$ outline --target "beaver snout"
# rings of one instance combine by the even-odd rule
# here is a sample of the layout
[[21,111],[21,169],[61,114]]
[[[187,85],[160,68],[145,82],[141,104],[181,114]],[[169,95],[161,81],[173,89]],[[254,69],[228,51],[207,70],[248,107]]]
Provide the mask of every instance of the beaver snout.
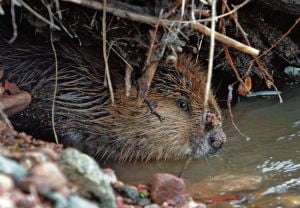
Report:
[[210,146],[216,150],[220,149],[222,146],[226,141],[226,136],[221,127],[219,127],[212,129],[209,133],[208,131],[207,140],[208,138],[208,143]]

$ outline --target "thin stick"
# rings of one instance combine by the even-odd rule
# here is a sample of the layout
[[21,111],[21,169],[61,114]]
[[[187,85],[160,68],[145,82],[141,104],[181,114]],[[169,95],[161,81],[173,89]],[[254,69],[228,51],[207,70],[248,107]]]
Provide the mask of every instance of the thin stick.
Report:
[[103,57],[105,65],[105,72],[107,79],[108,84],[111,97],[111,101],[113,106],[115,105],[114,99],[114,95],[111,81],[109,68],[108,61],[106,46],[106,14],[107,4],[107,0],[104,0],[103,3],[103,14],[102,25],[103,47]]
[[231,109],[232,93],[233,88],[232,85],[228,85],[228,93],[227,104],[229,116],[231,120],[232,124],[237,131],[241,136],[245,137],[248,142],[250,139],[249,137],[242,133],[236,124],[234,120],[234,117]]
[[[258,56],[260,51],[252,47],[248,46],[229,37],[217,32],[215,32],[215,39],[226,46],[234,48],[244,53],[249,54],[253,56]],[[207,27],[201,24],[192,22],[191,25],[192,29],[193,29],[207,36],[211,36],[212,30]]]
[[[51,23],[50,26],[50,37],[51,47],[54,55],[55,63],[55,82],[53,96],[52,107],[51,112],[51,116],[52,128],[55,140],[56,143],[59,144],[58,138],[55,126],[55,107],[56,99],[58,84],[58,62],[56,50],[53,41],[53,37]],[[53,16],[52,15],[51,9],[49,5],[47,5],[46,8],[47,8],[49,13],[49,17]],[[52,20],[53,22],[53,18],[49,18]]]
[[11,14],[12,20],[13,32],[13,36],[9,41],[8,43],[12,43],[16,40],[18,32],[17,34],[17,28],[18,28],[16,23],[15,8],[14,10],[15,4],[14,2],[16,1],[11,1]]
[[[51,47],[54,55],[55,63],[55,79],[53,97],[51,111],[51,118],[52,128],[55,140],[56,143],[59,144],[58,137],[56,132],[55,123],[55,107],[56,99],[58,84],[58,62],[56,50],[53,42],[52,27],[53,24],[49,24],[50,36]],[[43,0],[42,1],[42,2],[45,6],[47,8],[50,20],[50,22],[54,23],[53,15],[51,10],[51,6],[48,4]]]
[[[216,0],[213,0],[212,3],[212,17],[210,39],[210,46],[209,55],[208,70],[206,84],[204,102],[204,113],[203,118],[206,119],[206,113],[208,104],[209,94],[211,86],[212,73],[213,67],[214,54],[215,44],[215,22],[214,18],[216,15]],[[203,125],[205,122],[204,121],[203,119]]]
[[55,28],[56,30],[60,30],[60,27],[59,27],[52,22],[48,20],[42,16],[34,10],[27,4],[22,0],[18,0],[19,3],[26,9],[35,16],[39,19],[47,24],[48,24],[52,27],[50,28]]

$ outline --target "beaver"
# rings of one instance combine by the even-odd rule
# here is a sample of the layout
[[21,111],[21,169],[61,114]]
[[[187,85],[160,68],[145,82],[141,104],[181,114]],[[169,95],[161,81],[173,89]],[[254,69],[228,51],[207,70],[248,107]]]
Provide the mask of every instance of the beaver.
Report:
[[[101,57],[97,57],[92,53],[80,47],[65,43],[58,43],[56,47],[58,66],[58,81],[55,105],[54,124],[59,140],[63,145],[74,147],[100,160],[113,159],[120,162],[142,160],[142,161],[166,159],[183,159],[188,157],[201,158],[214,155],[220,149],[226,138],[221,126],[221,111],[211,91],[209,97],[209,107],[205,127],[200,142],[196,140],[202,119],[205,82],[205,75],[199,64],[194,64],[191,59],[184,56],[180,56],[175,66],[159,65],[147,95],[148,106],[146,102],[137,108],[137,87],[132,87],[130,96],[126,97],[124,76],[122,72],[124,66],[113,60],[110,64],[111,73],[115,99],[115,106],[112,105],[109,90],[105,85],[104,70]],[[16,42],[12,44],[1,43],[0,58],[0,66],[4,71],[8,81],[16,83],[20,88],[29,92],[32,96],[32,101],[29,107],[17,115],[12,117],[14,125],[38,138],[42,135],[52,135],[51,111],[55,79],[55,60],[50,45],[41,44],[35,45]],[[197,151],[192,150],[197,145]]]

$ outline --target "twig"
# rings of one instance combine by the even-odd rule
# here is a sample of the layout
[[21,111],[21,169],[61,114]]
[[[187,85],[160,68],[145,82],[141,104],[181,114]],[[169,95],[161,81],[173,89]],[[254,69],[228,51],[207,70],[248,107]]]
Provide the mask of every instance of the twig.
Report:
[[131,76],[133,69],[131,66],[127,65],[126,64],[125,77],[125,83],[126,93],[126,97],[130,97],[131,85]]
[[151,82],[153,78],[159,62],[157,61],[152,61],[148,67],[147,65],[147,69],[146,71],[143,75],[139,81],[139,88],[140,86],[138,97],[138,106],[141,106],[146,97],[148,90],[150,86]]
[[233,63],[232,59],[229,52],[227,48],[224,49],[226,50],[224,50],[226,58],[230,66],[234,72],[235,75],[239,82],[241,82],[244,86],[243,80],[241,79],[237,70]]
[[146,64],[144,65],[148,66],[152,60],[151,60],[153,52],[155,42],[157,33],[158,31],[158,29],[160,21],[163,11],[164,10],[161,10],[159,15],[159,19],[158,17],[156,24],[154,28],[154,30],[152,34],[152,39],[150,47],[148,51],[146,62]]
[[191,157],[189,157],[186,161],[183,167],[179,173],[178,176],[180,178],[182,178],[184,173],[188,167],[191,162],[193,158]]
[[[120,9],[114,8],[107,6],[106,12],[110,13],[116,16],[134,21],[155,25],[157,21],[157,17],[148,16]],[[215,34],[216,40],[229,47],[233,47],[245,53],[252,54],[250,55],[256,56],[259,54],[259,50],[256,49],[234,40],[217,32]],[[203,20],[198,20],[194,23],[190,21],[177,21],[173,20],[161,19],[159,24],[163,26],[169,26],[176,22],[188,24],[191,24],[197,31],[209,36],[211,32],[209,28],[199,23]],[[99,10],[103,10],[103,3],[90,0],[64,0],[62,1],[70,2],[88,7],[94,9]],[[246,0],[246,1],[240,5],[242,6],[238,6],[234,9],[236,10],[240,8],[250,1]],[[211,20],[209,19],[205,19],[204,22]],[[234,12],[230,12],[226,15],[233,13]],[[220,17],[215,17],[218,18]]]
[[152,39],[150,47],[148,51],[147,58],[145,64],[146,70],[142,77],[141,77],[139,81],[139,85],[138,102],[138,106],[141,106],[146,97],[148,90],[150,86],[155,73],[158,65],[159,60],[161,59],[162,53],[160,53],[159,57],[156,57],[154,58],[155,55],[157,55],[154,45],[155,42],[160,20],[163,13],[163,10],[161,10],[155,26],[154,30],[152,34]]
[[[231,47],[236,49],[244,53],[249,54],[254,56],[258,56],[260,51],[252,47],[248,46],[229,37],[221,34],[222,33],[215,32],[215,36],[216,40],[228,47]],[[207,36],[211,36],[212,30],[207,27],[201,24],[192,22],[191,25],[192,29],[193,29]]]
[[[278,92],[278,90],[273,81],[273,79],[271,75],[266,71],[260,63],[258,59],[266,54],[274,47],[285,37],[289,34],[292,29],[298,24],[300,17],[298,19],[293,26],[289,29],[287,33],[282,36],[270,49],[266,51],[262,54],[260,56],[256,57],[253,56],[254,59],[249,62],[249,66],[245,73],[244,73],[243,77],[245,77],[250,70],[252,65],[253,65],[253,62],[255,62],[260,72],[266,83],[266,84],[269,88],[272,87]],[[230,16],[234,21],[238,28],[241,32],[246,42],[250,47],[251,45],[249,40],[247,37],[245,32],[239,23],[236,18],[232,13]],[[279,102],[282,103],[283,101],[282,97],[281,97],[280,93],[277,93],[277,94],[279,98]],[[230,9],[225,0],[223,0],[223,2],[225,5],[227,10],[231,10]],[[244,85],[243,81],[242,84]]]
[[[208,103],[209,93],[211,88],[211,84],[213,65],[214,56],[215,42],[215,34],[216,36],[215,27],[215,23],[216,21],[214,19],[216,15],[216,0],[213,0],[212,3],[212,17],[210,39],[210,48],[209,53],[208,70],[207,75],[205,92],[204,103],[204,109],[203,120],[203,124],[204,124],[206,119],[206,115]],[[193,26],[193,23],[192,24]]]
[[50,28],[55,28],[56,30],[60,30],[60,27],[54,24],[55,23],[48,20],[42,16],[34,10],[27,4],[22,0],[18,0],[19,3],[26,9],[35,16],[39,19],[45,23],[50,25],[52,27]]
[[231,109],[232,93],[233,88],[232,85],[228,85],[228,93],[227,104],[229,116],[231,120],[232,124],[237,131],[241,136],[245,137],[247,141],[251,139],[250,138],[241,132],[237,126],[234,121],[234,117]]
[[12,19],[13,32],[13,36],[8,42],[8,43],[12,43],[16,40],[18,32],[17,34],[17,28],[18,28],[16,23],[15,8],[14,10],[15,5],[16,5],[14,0],[12,0],[11,3],[11,12],[10,10]]
[[106,10],[107,0],[104,0],[103,3],[104,7],[103,8],[103,14],[102,25],[103,47],[103,57],[105,65],[105,72],[107,79],[110,93],[111,97],[111,101],[113,106],[115,105],[114,100],[114,95],[111,81],[109,68],[107,55],[106,44]]
[[[58,62],[57,55],[53,40],[52,27],[53,24],[49,24],[50,36],[51,47],[52,49],[55,61],[55,79],[53,96],[51,112],[51,118],[52,128],[55,140],[56,143],[59,144],[58,138],[55,126],[55,107],[56,99],[58,84]],[[43,0],[43,2],[45,5],[48,11],[50,20],[53,22],[52,14],[50,5],[46,5],[46,4]]]

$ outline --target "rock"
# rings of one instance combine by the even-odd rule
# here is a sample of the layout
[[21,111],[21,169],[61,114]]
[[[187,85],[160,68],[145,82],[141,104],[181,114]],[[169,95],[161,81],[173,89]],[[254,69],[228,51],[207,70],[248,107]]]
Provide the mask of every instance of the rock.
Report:
[[139,192],[128,185],[125,185],[120,188],[118,189],[117,190],[122,197],[125,197],[130,199],[134,202],[132,203],[138,203],[139,199],[140,199]]
[[9,159],[0,155],[0,172],[1,172],[8,175],[12,176],[16,183],[20,183],[24,178],[27,174],[26,172],[18,163],[11,159]]
[[96,204],[83,198],[76,195],[72,195],[69,200],[68,207],[71,208],[98,208],[101,207]]
[[150,204],[151,202],[152,201],[148,198],[143,198],[139,199],[139,200],[137,204],[138,206],[143,207]]
[[104,175],[99,166],[94,159],[85,154],[82,153],[77,150],[72,148],[67,148],[69,149],[64,150],[58,160],[58,163],[61,169],[70,181],[71,182],[79,187],[77,191],[80,195],[88,198],[92,198],[98,201],[101,207],[106,208],[116,208],[116,203],[115,196],[113,192],[112,188],[109,182],[104,179]]
[[37,180],[43,181],[51,190],[56,191],[57,191],[63,188],[67,185],[67,180],[61,171],[57,166],[55,163],[50,162],[46,162],[39,165],[37,165],[30,170],[30,172],[35,178]]
[[156,204],[150,204],[148,205],[147,205],[143,208],[160,208],[160,206]]
[[11,192],[14,187],[14,182],[11,177],[3,174],[0,174],[0,191],[5,193],[6,192]]
[[190,208],[206,208],[206,205],[202,203],[199,203],[195,202],[191,197],[188,201],[188,203],[187,207]]
[[26,192],[30,192],[31,191],[30,188],[33,187],[34,187],[37,193],[45,196],[46,195],[47,195],[52,192],[51,191],[48,185],[41,180],[37,179],[33,177],[27,177],[23,179],[19,186],[22,190]]
[[16,207],[15,203],[11,200],[8,194],[3,194],[5,195],[1,195],[0,198],[0,208],[14,208]]
[[99,208],[99,206],[98,205],[83,198],[75,194],[71,194],[69,198],[67,199],[63,196],[59,194],[49,194],[47,198],[54,202],[54,208],[85,208],[83,207],[90,208]]
[[151,199],[152,199],[154,203],[160,204],[160,205],[166,202],[170,205],[181,205],[185,204],[186,200],[185,195],[185,184],[183,180],[184,179],[182,179],[170,174],[155,174],[151,184],[152,185],[151,194]]
[[123,198],[120,196],[116,196],[116,203],[118,208],[123,208],[124,206]]
[[114,184],[118,181],[114,171],[112,169],[106,168],[108,169],[102,169],[102,171],[104,174],[104,181],[105,179],[108,183],[113,184]]
[[113,184],[113,186],[115,189],[119,189],[123,187],[125,184],[121,181],[117,181],[117,182]]

